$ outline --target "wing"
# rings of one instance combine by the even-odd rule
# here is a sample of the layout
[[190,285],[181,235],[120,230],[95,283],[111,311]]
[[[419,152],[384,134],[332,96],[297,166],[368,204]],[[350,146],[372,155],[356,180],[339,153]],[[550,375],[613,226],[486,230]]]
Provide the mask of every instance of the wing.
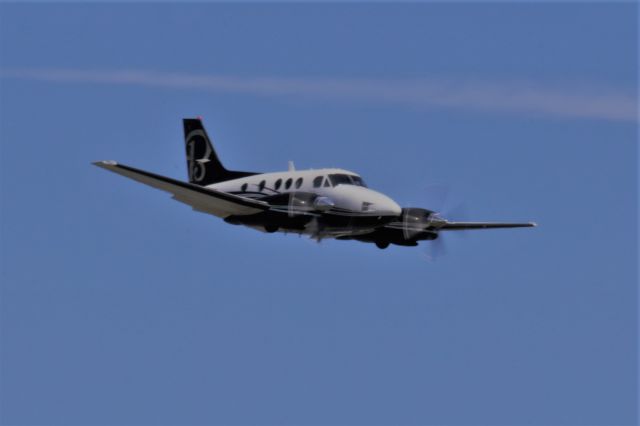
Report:
[[532,222],[524,223],[511,223],[489,222],[447,222],[438,229],[440,230],[466,230],[485,229],[508,228],[533,227],[537,226],[537,224]]
[[248,215],[258,213],[269,209],[269,205],[263,202],[234,195],[166,177],[120,164],[114,161],[100,161],[92,164],[110,171],[172,194],[174,199],[191,206],[194,210],[214,215],[222,218],[232,215]]

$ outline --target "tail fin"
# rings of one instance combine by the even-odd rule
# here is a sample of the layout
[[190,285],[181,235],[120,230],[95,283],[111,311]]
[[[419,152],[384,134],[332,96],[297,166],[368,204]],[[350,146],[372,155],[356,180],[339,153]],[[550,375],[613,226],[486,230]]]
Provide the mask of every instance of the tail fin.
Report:
[[192,119],[188,118],[183,120],[189,181],[190,183],[204,186],[220,182],[253,175],[257,173],[234,171],[227,170],[222,164],[217,155],[200,119],[198,118]]

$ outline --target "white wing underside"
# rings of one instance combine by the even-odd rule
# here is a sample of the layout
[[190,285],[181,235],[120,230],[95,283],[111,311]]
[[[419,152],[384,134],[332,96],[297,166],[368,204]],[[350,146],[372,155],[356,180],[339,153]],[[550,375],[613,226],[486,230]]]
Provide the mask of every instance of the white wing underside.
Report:
[[223,218],[233,215],[249,215],[261,212],[269,209],[269,205],[263,202],[242,197],[207,188],[137,169],[111,161],[101,161],[93,163],[97,166],[155,188],[172,194],[173,199],[191,206],[194,210]]

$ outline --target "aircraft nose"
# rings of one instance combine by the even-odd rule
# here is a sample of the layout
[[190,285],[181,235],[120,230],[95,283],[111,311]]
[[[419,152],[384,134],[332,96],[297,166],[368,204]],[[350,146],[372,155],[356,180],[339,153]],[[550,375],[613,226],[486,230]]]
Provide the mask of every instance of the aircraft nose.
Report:
[[396,217],[402,215],[402,209],[396,202],[386,195],[366,187],[351,185],[339,185],[331,196],[334,200],[337,206],[353,211],[358,211],[370,216],[391,216]]
[[384,204],[383,209],[386,213],[386,215],[395,216],[400,216],[402,212],[402,210],[400,206],[394,201],[390,199]]
[[373,202],[373,209],[381,215],[388,216],[400,216],[402,211],[401,207],[392,199],[380,193],[376,193]]

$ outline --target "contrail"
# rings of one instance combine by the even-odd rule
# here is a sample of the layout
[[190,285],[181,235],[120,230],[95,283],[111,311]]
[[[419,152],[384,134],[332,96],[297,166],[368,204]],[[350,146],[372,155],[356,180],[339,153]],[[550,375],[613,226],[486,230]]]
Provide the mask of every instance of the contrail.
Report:
[[20,79],[70,83],[88,83],[144,86],[161,88],[235,93],[253,95],[298,97],[310,99],[330,99],[346,101],[362,101],[400,104],[427,107],[442,107],[484,111],[523,113],[560,117],[586,118],[623,121],[639,121],[637,95],[634,89],[628,92],[600,87],[565,89],[538,87],[530,83],[519,82],[497,83],[459,82],[451,80],[389,80],[312,78],[244,77],[221,75],[204,75],[136,70],[30,69],[1,69],[0,76],[5,79]]

